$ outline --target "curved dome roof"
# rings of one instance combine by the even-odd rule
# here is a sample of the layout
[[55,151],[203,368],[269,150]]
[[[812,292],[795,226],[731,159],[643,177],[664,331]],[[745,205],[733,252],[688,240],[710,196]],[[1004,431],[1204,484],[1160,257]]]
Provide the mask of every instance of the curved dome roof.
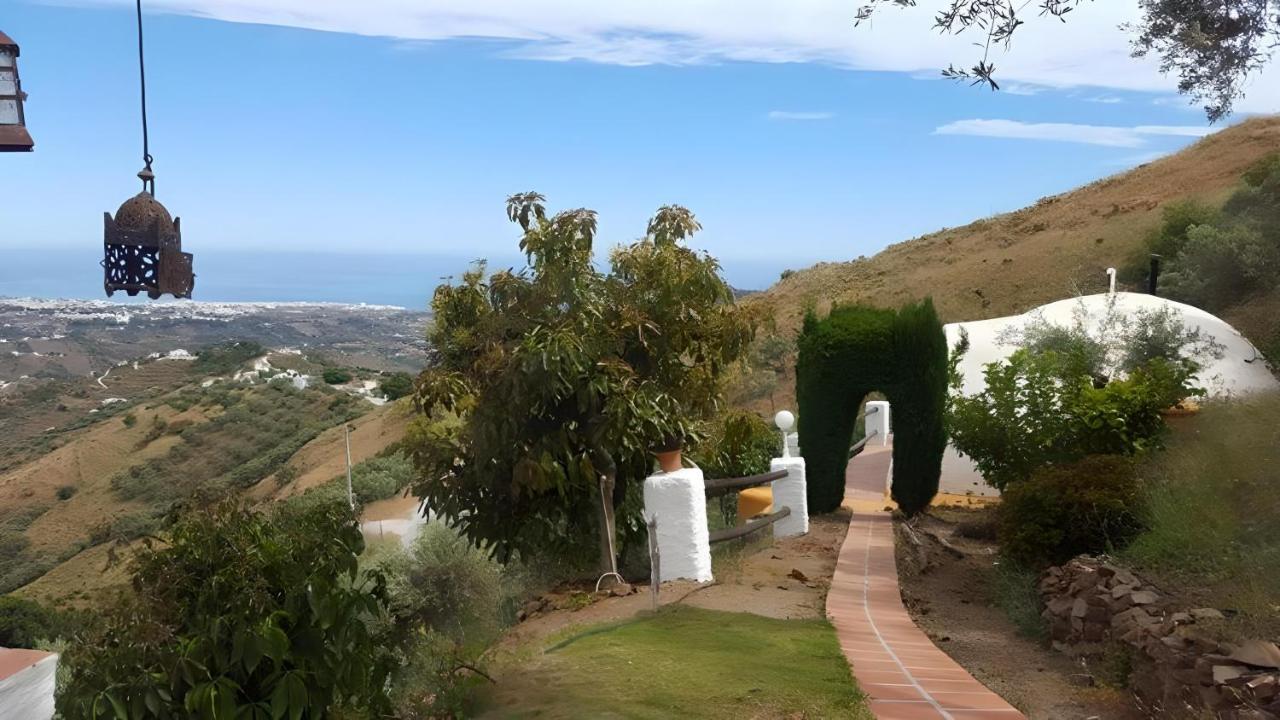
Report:
[[[1119,292],[1114,299],[1116,313],[1129,316],[1139,312],[1166,309],[1173,311],[1188,330],[1198,329],[1202,335],[1222,345],[1222,357],[1202,359],[1204,366],[1196,376],[1210,397],[1234,395],[1280,390],[1280,383],[1270,371],[1261,353],[1237,330],[1221,319],[1201,309],[1165,298],[1144,294]],[[1037,317],[1056,325],[1069,327],[1080,317],[1084,317],[1091,335],[1103,332],[1098,322],[1106,316],[1112,298],[1105,293],[1058,301],[1037,308],[1023,315],[949,324],[945,327],[949,344],[958,340],[961,328],[968,332],[971,344],[970,351],[962,358],[959,369],[964,377],[963,393],[970,394],[981,392],[985,386],[984,364],[1006,359],[1016,348],[1001,342],[1003,332],[1010,327],[1020,327]]]
[[143,191],[123,203],[116,212],[114,219],[117,226],[129,230],[142,231],[148,229],[153,222],[159,220],[161,233],[173,232],[174,224],[171,215],[164,206],[154,199],[150,193]]

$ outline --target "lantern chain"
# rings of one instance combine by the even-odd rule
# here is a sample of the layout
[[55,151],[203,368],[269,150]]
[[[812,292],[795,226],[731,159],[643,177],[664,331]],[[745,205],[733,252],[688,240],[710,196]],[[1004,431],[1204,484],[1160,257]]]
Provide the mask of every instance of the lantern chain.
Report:
[[155,195],[154,174],[152,167],[153,158],[149,151],[149,141],[146,96],[146,84],[143,37],[143,24],[141,0],[136,0],[136,11],[140,81],[141,114],[144,168],[137,174],[143,184],[143,190]]

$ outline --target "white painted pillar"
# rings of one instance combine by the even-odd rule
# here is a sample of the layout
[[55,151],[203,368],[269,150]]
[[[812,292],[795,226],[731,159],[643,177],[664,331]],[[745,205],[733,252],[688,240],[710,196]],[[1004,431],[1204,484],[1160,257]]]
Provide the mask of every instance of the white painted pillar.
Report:
[[680,579],[709,582],[713,579],[707,518],[704,478],[702,470],[697,468],[683,468],[674,472],[653,474],[646,479],[644,485],[644,512],[646,519],[657,518],[658,546],[661,560],[659,582]]
[[790,507],[790,515],[776,522],[773,527],[775,538],[806,534],[809,530],[805,462],[803,457],[786,457],[772,459],[770,471],[787,470],[788,476],[772,482],[772,496],[773,508],[775,512],[784,507]]
[[[874,431],[876,435],[868,444],[887,445],[891,429],[890,403],[886,401],[868,401],[865,406],[869,414],[865,415],[864,424],[865,431],[869,436]],[[878,408],[877,412],[871,413],[872,408]]]

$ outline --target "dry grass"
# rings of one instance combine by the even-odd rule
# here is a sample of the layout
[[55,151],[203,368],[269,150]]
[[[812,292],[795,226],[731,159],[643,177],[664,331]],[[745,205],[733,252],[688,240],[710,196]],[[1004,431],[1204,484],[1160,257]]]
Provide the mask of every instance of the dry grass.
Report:
[[1280,394],[1206,406],[1199,415],[1178,423],[1168,450],[1152,457],[1142,471],[1148,485],[1146,517],[1148,528],[1124,553],[1127,560],[1192,605],[1214,607],[1237,613],[1230,624],[1239,633],[1280,639],[1280,497],[1275,488],[1276,467],[1280,467]]

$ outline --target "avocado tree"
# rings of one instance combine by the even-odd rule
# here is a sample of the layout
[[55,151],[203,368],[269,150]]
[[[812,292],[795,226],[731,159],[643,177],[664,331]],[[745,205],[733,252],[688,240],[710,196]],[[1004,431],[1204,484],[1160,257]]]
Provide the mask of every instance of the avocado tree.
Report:
[[639,485],[652,469],[650,450],[668,438],[690,438],[694,425],[718,408],[724,372],[743,355],[751,339],[751,325],[721,277],[717,260],[680,244],[701,227],[689,210],[675,205],[659,208],[641,241],[612,250],[608,273],[592,262],[597,214],[583,208],[547,216],[542,195],[527,192],[507,199],[508,217],[522,228],[520,247],[529,262],[525,269],[500,271],[486,278],[483,262],[461,277],[461,283],[438,286],[433,299],[432,355],[417,382],[416,399],[422,414],[405,441],[421,475],[414,489],[432,510],[452,520],[466,536],[504,558],[515,552],[575,554],[597,536],[602,570],[613,568],[616,532],[641,529]]

